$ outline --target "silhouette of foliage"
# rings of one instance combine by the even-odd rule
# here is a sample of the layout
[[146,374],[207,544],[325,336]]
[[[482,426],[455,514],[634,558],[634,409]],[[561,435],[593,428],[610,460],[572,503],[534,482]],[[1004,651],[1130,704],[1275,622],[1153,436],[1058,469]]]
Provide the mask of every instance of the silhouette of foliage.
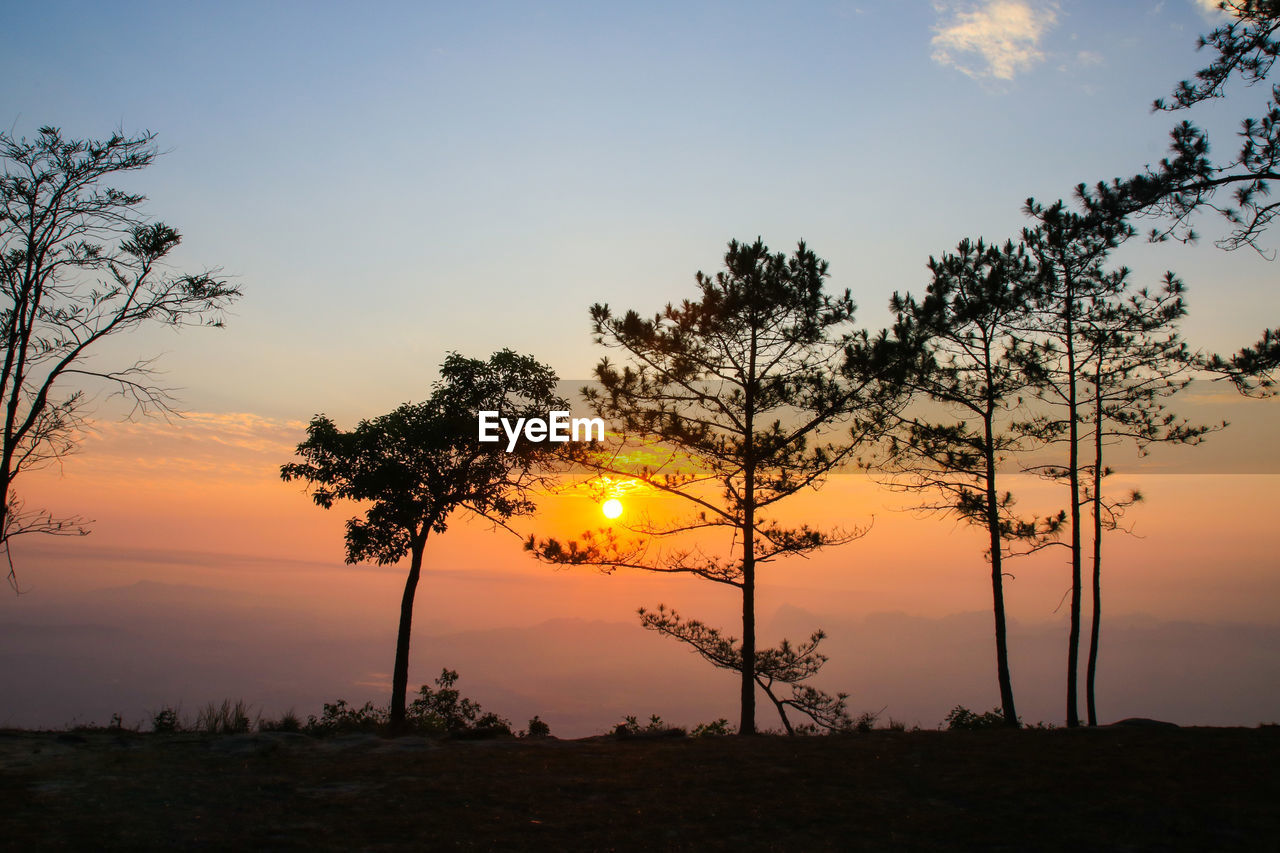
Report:
[[392,412],[342,432],[326,415],[315,415],[297,452],[303,461],[281,466],[282,479],[306,481],[316,504],[327,509],[340,499],[366,504],[364,518],[352,517],[346,524],[346,561],[351,564],[367,560],[383,565],[393,564],[410,555],[410,568],[402,598],[389,722],[394,730],[404,724],[413,602],[429,535],[445,532],[454,511],[462,510],[504,526],[507,519],[534,511],[533,490],[547,479],[544,467],[552,455],[543,443],[519,442],[511,453],[498,443],[478,442],[475,418],[480,410],[501,411],[505,417],[545,417],[548,411],[567,407],[555,393],[556,377],[551,369],[531,358],[504,349],[485,361],[449,354],[427,402],[403,405]]
[[[817,674],[828,658],[816,650],[826,635],[819,629],[806,641],[794,647],[786,638],[775,648],[757,649],[754,677],[755,681],[774,705],[787,734],[797,733],[786,712],[789,708],[804,714],[817,726],[829,731],[849,731],[855,726],[847,711],[846,702],[848,694],[840,693],[834,696],[802,683]],[[737,640],[697,620],[681,618],[678,613],[661,605],[656,611],[638,610],[643,627],[674,638],[692,647],[698,654],[718,668],[741,672],[741,645]],[[781,693],[780,686],[790,687],[790,695]]]
[[23,472],[54,464],[76,449],[93,388],[103,388],[132,402],[134,414],[175,414],[170,390],[158,383],[153,358],[113,365],[96,361],[108,338],[151,324],[221,326],[223,311],[241,295],[238,288],[216,278],[216,272],[181,274],[168,271],[168,257],[182,240],[178,231],[160,221],[149,222],[139,210],[146,197],[103,185],[120,174],[146,168],[157,156],[151,132],[128,138],[119,132],[104,140],[69,140],[57,129],[43,126],[31,142],[0,132],[0,331],[4,365],[0,369],[0,406],[4,411],[0,440],[0,548],[8,565],[8,583],[20,591],[12,551],[12,540],[23,534],[83,535],[88,523],[80,517],[57,518],[48,511],[27,507],[14,489]]
[[[949,712],[944,721],[948,730],[978,730],[1005,726],[1008,722],[999,708],[995,708],[990,711],[979,713],[974,712],[967,708],[958,705]],[[1013,725],[1017,726],[1017,720]]]
[[[725,270],[713,275],[697,273],[698,300],[671,304],[649,319],[632,310],[618,315],[606,304],[592,306],[591,317],[597,343],[623,352],[629,361],[621,366],[605,357],[595,369],[601,388],[583,390],[596,413],[616,425],[613,446],[580,451],[575,460],[598,477],[629,479],[657,492],[680,497],[693,505],[693,514],[668,523],[642,521],[626,527],[635,538],[624,538],[611,528],[569,542],[531,537],[526,547],[540,559],[563,564],[690,574],[739,589],[742,599],[742,638],[740,652],[740,734],[754,734],[757,658],[754,614],[757,567],[787,555],[801,555],[858,538],[864,530],[818,530],[807,526],[787,527],[765,516],[775,505],[802,490],[817,486],[884,426],[883,410],[897,401],[887,377],[869,369],[857,375],[843,372],[845,348],[866,335],[849,330],[855,308],[848,291],[834,297],[823,292],[829,266],[801,242],[792,256],[771,253],[759,238],[753,244],[731,242],[724,257]],[[683,547],[679,538],[697,530],[721,535],[724,550],[709,546],[705,534],[695,546]]]
[[[1245,118],[1241,123],[1240,147],[1232,159],[1215,161],[1210,155],[1209,133],[1187,120],[1170,130],[1170,155],[1138,175],[1089,188],[1080,184],[1076,193],[1091,214],[1116,221],[1132,215],[1164,219],[1164,224],[1151,230],[1149,239],[1160,242],[1171,237],[1187,242],[1197,239],[1190,222],[1202,208],[1218,212],[1232,227],[1231,233],[1217,244],[1228,250],[1249,246],[1262,252],[1258,242],[1280,211],[1280,203],[1271,199],[1271,183],[1280,177],[1280,86],[1274,86],[1259,116]],[[1169,100],[1157,99],[1153,104],[1154,111],[1179,111],[1226,96],[1228,82],[1237,77],[1247,86],[1266,81],[1280,52],[1280,4],[1273,0],[1225,0],[1218,6],[1230,19],[1198,40],[1198,49],[1210,48],[1214,55],[1209,64],[1196,72],[1194,80],[1181,80]],[[1231,379],[1243,393],[1270,393],[1274,387],[1274,372],[1280,365],[1280,329],[1266,330],[1258,343],[1245,347],[1233,356],[1215,357],[1208,366]],[[1230,202],[1219,202],[1220,192],[1231,192]]]
[[1133,233],[1123,222],[1110,222],[1072,213],[1060,202],[1047,208],[1028,202],[1028,210],[1040,223],[1023,234],[1038,267],[1037,288],[1030,296],[1026,331],[1034,336],[1032,345],[1016,352],[1036,394],[1049,409],[1021,426],[1044,442],[1066,445],[1066,462],[1032,466],[1041,476],[1067,482],[1070,494],[1072,582],[1068,669],[1067,726],[1078,725],[1077,668],[1084,555],[1083,509],[1090,507],[1092,524],[1092,623],[1086,690],[1088,722],[1096,726],[1095,679],[1101,615],[1102,535],[1118,528],[1123,511],[1142,497],[1136,490],[1114,499],[1103,494],[1103,480],[1113,472],[1105,463],[1107,448],[1122,440],[1134,441],[1142,453],[1153,443],[1198,444],[1204,434],[1223,425],[1193,425],[1169,412],[1162,400],[1184,389],[1204,360],[1187,349],[1176,328],[1185,311],[1182,283],[1169,272],[1158,293],[1132,287],[1127,268],[1105,269],[1110,252]]
[[1004,598],[1004,562],[1015,542],[1032,551],[1055,538],[1066,516],[1022,517],[1015,513],[1012,493],[1000,487],[1000,467],[1008,455],[1025,449],[1025,438],[1011,420],[1030,384],[1017,352],[1026,348],[1016,333],[1025,324],[1027,305],[1034,288],[1035,268],[1023,245],[996,246],[964,240],[954,253],[928,261],[933,278],[922,300],[895,294],[889,305],[897,318],[893,335],[906,351],[919,346],[923,355],[918,369],[908,375],[912,388],[960,420],[934,420],[902,416],[875,468],[891,475],[894,486],[933,496],[923,507],[955,515],[987,531],[992,586],[998,682],[1005,718],[1014,726],[1017,720],[1009,663]]

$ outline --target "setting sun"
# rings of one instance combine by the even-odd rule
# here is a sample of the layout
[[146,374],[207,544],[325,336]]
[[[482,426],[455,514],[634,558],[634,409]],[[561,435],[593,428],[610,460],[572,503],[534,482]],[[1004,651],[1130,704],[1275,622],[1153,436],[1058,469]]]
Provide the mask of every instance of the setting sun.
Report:
[[620,517],[624,508],[622,502],[616,498],[610,498],[602,504],[601,509],[606,518],[611,519],[616,519]]

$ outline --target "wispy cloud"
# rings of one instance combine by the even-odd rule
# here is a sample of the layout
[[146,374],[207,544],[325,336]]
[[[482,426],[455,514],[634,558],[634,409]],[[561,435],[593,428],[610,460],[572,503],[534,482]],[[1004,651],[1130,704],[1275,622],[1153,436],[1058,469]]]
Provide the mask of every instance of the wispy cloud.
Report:
[[1045,57],[1039,46],[1043,36],[1056,22],[1056,9],[1050,4],[1034,4],[1028,0],[986,0],[978,5],[960,9],[950,5],[938,5],[939,12],[949,12],[949,17],[940,23],[933,39],[933,59],[943,65],[953,67],[971,77],[1010,80],[1018,73],[1033,66]]

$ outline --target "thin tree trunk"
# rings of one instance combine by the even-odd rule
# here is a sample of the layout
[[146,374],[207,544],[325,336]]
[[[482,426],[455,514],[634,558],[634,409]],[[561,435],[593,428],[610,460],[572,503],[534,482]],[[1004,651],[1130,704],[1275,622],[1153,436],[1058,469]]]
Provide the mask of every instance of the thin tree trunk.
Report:
[[1068,474],[1070,493],[1072,542],[1071,546],[1072,574],[1068,660],[1066,723],[1068,727],[1077,727],[1080,723],[1078,711],[1078,656],[1079,652],[1082,586],[1082,548],[1080,528],[1080,491],[1078,433],[1078,404],[1076,390],[1076,356],[1074,344],[1074,292],[1068,283],[1065,313],[1065,345],[1068,364],[1068,393],[1069,447]]
[[990,538],[990,553],[997,662],[997,671],[1002,710],[1006,726],[1017,728],[1019,724],[1015,706],[1008,658],[1007,631],[1003,590],[1003,580],[1000,526],[998,514],[993,430],[990,410],[985,419],[986,494],[988,517],[987,521]]
[[399,734],[404,727],[408,678],[408,667],[413,609],[416,590],[419,580],[426,540],[425,534],[421,540],[416,540],[411,547],[411,564],[402,599],[394,668],[390,717],[390,729],[393,734]]
[[754,491],[755,482],[754,427],[756,353],[756,332],[753,328],[744,387],[744,422],[743,553],[742,602],[743,635],[741,650],[742,662],[740,700],[740,722],[738,734],[742,736],[756,735],[755,716],[755,681],[756,631],[754,607],[755,575],[754,543],[755,535],[755,514]]
[[[756,733],[755,720],[755,665],[756,647],[754,601],[755,582],[754,571],[754,510],[748,505],[745,516],[743,535],[742,619],[743,623],[741,686],[740,735],[752,735]],[[749,468],[747,476],[747,494],[751,495],[752,472]]]
[[1100,598],[1101,546],[1102,542],[1101,493],[1103,474],[1102,462],[1103,458],[1102,430],[1101,355],[1099,352],[1099,365],[1095,374],[1096,404],[1095,408],[1094,461],[1092,507],[1093,519],[1092,614],[1090,644],[1086,680],[1086,699],[1088,726],[1097,726],[1097,717],[1095,695],[1095,681],[1100,631],[1100,619],[1101,609]]

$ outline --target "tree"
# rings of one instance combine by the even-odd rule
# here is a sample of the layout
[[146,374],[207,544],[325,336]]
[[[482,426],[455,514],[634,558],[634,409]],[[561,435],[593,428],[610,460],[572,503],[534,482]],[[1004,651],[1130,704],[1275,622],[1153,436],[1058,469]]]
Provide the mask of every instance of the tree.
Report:
[[1068,668],[1068,726],[1078,725],[1078,657],[1085,554],[1083,514],[1089,508],[1092,528],[1092,615],[1086,681],[1086,704],[1089,725],[1097,725],[1095,686],[1101,618],[1101,578],[1103,533],[1115,529],[1124,510],[1142,498],[1136,490],[1121,498],[1106,498],[1102,481],[1112,473],[1106,462],[1109,447],[1122,440],[1135,441],[1143,454],[1153,442],[1196,443],[1211,427],[1191,425],[1168,411],[1162,401],[1185,387],[1203,359],[1187,350],[1175,327],[1185,312],[1181,284],[1170,272],[1160,293],[1132,289],[1128,268],[1105,269],[1109,252],[1133,233],[1124,222],[1074,214],[1060,202],[1046,208],[1029,201],[1026,209],[1040,224],[1024,231],[1024,239],[1038,264],[1037,289],[1031,297],[1027,332],[1036,336],[1031,347],[1015,351],[1038,397],[1051,409],[1023,425],[1024,429],[1043,441],[1066,445],[1066,461],[1033,466],[1041,475],[1067,483],[1070,494],[1072,584]]
[[[1115,220],[1137,215],[1164,219],[1164,223],[1149,232],[1153,242],[1173,238],[1188,242],[1197,239],[1191,223],[1197,211],[1208,208],[1226,218],[1233,231],[1217,245],[1228,250],[1247,246],[1262,251],[1258,241],[1280,211],[1280,201],[1271,200],[1271,183],[1280,177],[1280,86],[1274,86],[1260,116],[1242,120],[1240,148],[1230,160],[1213,161],[1208,132],[1187,120],[1170,130],[1170,153],[1159,164],[1129,178],[1078,186],[1077,193],[1089,214]],[[1211,100],[1226,97],[1227,84],[1237,75],[1247,86],[1265,81],[1280,53],[1280,3],[1275,0],[1225,0],[1218,5],[1230,20],[1198,39],[1198,48],[1211,48],[1216,54],[1207,66],[1196,72],[1194,80],[1181,80],[1169,99],[1156,99],[1153,111],[1182,111]],[[1273,373],[1280,364],[1280,329],[1270,329],[1256,343],[1229,357],[1214,357],[1209,366],[1230,378],[1243,392],[1268,391],[1274,387]],[[1232,192],[1231,202],[1218,201],[1222,192]]]
[[103,387],[132,401],[134,414],[173,413],[171,392],[158,383],[151,358],[113,366],[93,361],[106,339],[154,322],[175,327],[195,325],[221,326],[223,311],[240,296],[240,289],[214,277],[216,273],[176,274],[166,271],[164,260],[182,241],[178,232],[162,222],[149,222],[138,210],[146,197],[103,185],[118,174],[143,169],[157,157],[151,132],[128,138],[119,132],[104,140],[66,140],[57,128],[43,127],[32,141],[0,133],[0,153],[5,169],[0,179],[0,312],[4,348],[0,387],[3,427],[0,437],[0,546],[8,563],[8,583],[19,590],[12,550],[13,539],[28,533],[62,535],[87,533],[83,518],[56,518],[47,511],[26,507],[14,488],[23,473],[57,461],[75,450],[90,401],[85,389]]
[[[831,731],[848,731],[855,725],[846,707],[847,693],[839,693],[833,696],[803,683],[817,674],[828,658],[816,649],[827,635],[819,629],[796,647],[784,638],[777,648],[757,649],[754,670],[755,682],[773,704],[788,735],[794,735],[796,730],[787,714],[788,707],[805,715],[812,721],[809,725]],[[660,605],[656,612],[640,608],[639,613],[643,627],[674,638],[692,647],[700,656],[718,668],[742,672],[742,648],[737,640],[697,620],[681,618],[677,612]],[[784,685],[790,688],[790,695],[782,694],[776,685]]]
[[1084,419],[1084,399],[1079,386],[1088,369],[1081,333],[1089,306],[1111,298],[1123,289],[1126,272],[1108,273],[1102,266],[1110,251],[1133,233],[1126,223],[1083,216],[1068,211],[1061,200],[1046,208],[1028,199],[1026,210],[1039,224],[1023,230],[1023,241],[1037,266],[1035,291],[1029,302],[1030,309],[1025,333],[1036,337],[1034,345],[1017,352],[1037,396],[1058,411],[1028,423],[1032,433],[1042,440],[1066,443],[1067,463],[1037,466],[1044,476],[1065,480],[1068,485],[1071,565],[1070,619],[1068,649],[1066,725],[1078,726],[1078,661],[1083,586],[1081,425]]
[[[1082,467],[1087,478],[1082,497],[1090,505],[1092,528],[1092,616],[1086,676],[1086,707],[1089,726],[1097,726],[1096,677],[1100,635],[1102,547],[1104,532],[1117,529],[1124,510],[1143,498],[1136,490],[1121,498],[1104,498],[1103,480],[1114,472],[1104,462],[1111,446],[1122,440],[1133,441],[1143,455],[1155,443],[1198,444],[1206,433],[1227,425],[1194,425],[1170,412],[1163,401],[1186,387],[1201,359],[1189,351],[1176,328],[1186,312],[1183,283],[1168,272],[1158,292],[1130,288],[1089,305],[1079,329],[1085,353],[1086,399],[1081,415],[1091,431],[1091,462]],[[1127,271],[1121,270],[1120,280],[1125,280]]]
[[[855,309],[848,291],[833,298],[822,290],[829,266],[802,243],[791,256],[772,254],[759,238],[753,244],[731,242],[724,257],[725,270],[713,276],[696,274],[699,299],[670,306],[648,320],[632,310],[617,316],[608,305],[596,304],[590,311],[597,343],[625,352],[630,362],[620,369],[605,357],[595,371],[602,388],[585,391],[596,413],[617,425],[620,445],[578,459],[596,475],[632,478],[651,489],[692,503],[694,514],[668,523],[641,523],[630,528],[641,538],[625,542],[612,531],[567,543],[531,538],[527,546],[536,556],[553,562],[690,574],[736,588],[742,597],[742,638],[732,655],[740,671],[740,735],[755,733],[755,691],[761,662],[756,640],[755,593],[758,567],[788,555],[802,555],[856,538],[862,531],[820,531],[806,525],[786,527],[765,515],[781,502],[804,489],[816,487],[882,424],[875,413],[890,401],[885,379],[871,374],[853,381],[841,374],[845,351],[859,336],[848,329]],[[691,534],[702,536],[692,547],[650,548]],[[722,551],[706,546],[713,533],[723,537]],[[849,415],[861,413],[849,433]],[[691,638],[669,630],[670,634],[691,643]]]
[[933,278],[922,301],[895,293],[889,306],[897,317],[895,332],[904,349],[923,348],[924,364],[909,376],[913,388],[960,420],[933,420],[903,414],[877,467],[893,476],[894,486],[939,496],[925,508],[950,513],[985,530],[991,575],[998,682],[1005,725],[1019,726],[1009,664],[1004,595],[1004,562],[1013,543],[1024,543],[1030,551],[1055,536],[1065,516],[1038,519],[1016,515],[1012,493],[1000,487],[1000,468],[1006,457],[1024,448],[1025,438],[1011,423],[1011,413],[1020,406],[1029,384],[1017,354],[1022,346],[1015,333],[1024,325],[1036,269],[1023,247],[1007,243],[1002,247],[964,240],[953,254],[928,260]]
[[507,417],[542,417],[566,405],[555,393],[557,379],[553,371],[532,358],[503,349],[485,361],[449,354],[428,401],[403,405],[388,414],[361,422],[352,431],[340,431],[327,415],[315,415],[307,429],[307,439],[296,447],[302,461],[281,466],[282,479],[306,481],[315,504],[328,510],[338,499],[369,503],[363,518],[350,518],[346,525],[346,563],[372,561],[380,565],[396,564],[408,554],[410,566],[402,598],[393,677],[390,725],[394,731],[404,727],[413,606],[428,537],[446,531],[453,513],[460,509],[503,526],[508,519],[534,511],[533,490],[543,482],[550,452],[545,444],[519,441],[509,453],[503,444],[477,441],[477,413],[497,410]]

